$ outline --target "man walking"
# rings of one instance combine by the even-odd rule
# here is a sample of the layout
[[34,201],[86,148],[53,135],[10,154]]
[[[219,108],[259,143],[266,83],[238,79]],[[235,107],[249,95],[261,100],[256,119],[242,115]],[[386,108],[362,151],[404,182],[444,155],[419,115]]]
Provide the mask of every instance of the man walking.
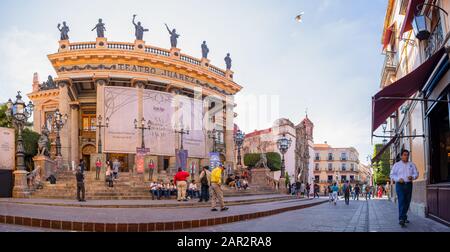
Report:
[[314,193],[314,198],[320,198],[319,194],[320,188],[319,184],[315,183],[313,187]]
[[[81,170],[81,166],[80,168],[78,168],[76,173],[77,189],[77,200],[80,202],[85,202],[85,190],[84,179],[84,175]],[[80,194],[81,192],[81,196],[80,198]]]
[[187,178],[191,175],[187,172],[182,170],[181,166],[178,170],[177,174],[174,177],[174,183],[176,184],[177,188],[177,200],[180,201],[188,201],[186,197],[187,187]]
[[218,200],[221,208],[221,211],[227,211],[228,209],[229,208],[225,207],[222,188],[221,189],[222,179],[222,174],[224,169],[223,165],[220,165],[212,171],[211,176],[211,180],[212,206],[212,211],[219,211],[215,208]]
[[209,170],[209,166],[204,166],[202,171],[200,175],[201,189],[201,193],[199,202],[204,202],[202,201],[208,202],[209,200],[209,189],[211,185],[211,173]]
[[399,216],[399,223],[403,228],[408,223],[409,223],[407,214],[409,209],[412,196],[413,181],[417,179],[419,174],[417,168],[415,164],[409,161],[409,157],[410,153],[408,150],[403,150],[401,154],[401,161],[397,162],[393,167],[391,171],[390,178],[394,181],[397,194],[398,198]]
[[343,192],[346,206],[347,205],[349,205],[350,197],[351,187],[349,183],[349,181],[346,181],[343,186]]
[[354,190],[355,199],[353,200],[357,199],[355,200],[359,201],[360,188],[358,184],[356,184]]

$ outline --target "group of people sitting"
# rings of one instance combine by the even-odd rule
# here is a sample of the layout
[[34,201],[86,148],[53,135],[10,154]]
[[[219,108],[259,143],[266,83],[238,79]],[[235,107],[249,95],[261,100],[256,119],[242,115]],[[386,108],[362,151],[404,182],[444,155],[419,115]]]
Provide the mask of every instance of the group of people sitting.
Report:
[[249,188],[249,184],[247,179],[245,177],[241,177],[237,176],[229,175],[226,181],[225,180],[225,184],[231,188],[235,188],[237,190],[246,190]]
[[[178,195],[178,190],[173,180],[172,179],[169,183],[165,183],[161,180],[159,181],[155,181],[150,184],[150,191],[153,200],[158,199],[156,200],[160,200],[163,198],[169,199]],[[186,191],[186,196],[187,194],[189,199],[199,198],[200,196],[200,191],[197,186],[196,182],[193,179],[189,184]]]

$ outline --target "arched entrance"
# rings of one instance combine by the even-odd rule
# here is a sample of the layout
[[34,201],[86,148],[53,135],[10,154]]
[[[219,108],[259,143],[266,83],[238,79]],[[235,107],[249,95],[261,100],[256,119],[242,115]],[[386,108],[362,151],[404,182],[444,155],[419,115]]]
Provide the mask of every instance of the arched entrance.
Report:
[[88,144],[90,145],[85,145],[82,149],[82,158],[85,162],[86,166],[86,170],[88,171],[92,170],[90,168],[91,154],[95,154],[96,152],[96,147],[94,145]]

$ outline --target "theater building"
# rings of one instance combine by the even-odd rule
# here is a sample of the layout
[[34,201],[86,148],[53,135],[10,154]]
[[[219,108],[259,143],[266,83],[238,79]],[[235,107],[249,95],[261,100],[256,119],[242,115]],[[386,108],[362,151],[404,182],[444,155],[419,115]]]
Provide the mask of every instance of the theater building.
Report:
[[[212,150],[213,143],[207,132],[214,129],[222,140],[221,157],[223,162],[235,166],[233,133],[235,113],[234,95],[241,90],[241,86],[234,82],[232,70],[223,70],[210,64],[209,60],[205,58],[200,59],[181,53],[179,48],[164,49],[148,45],[139,39],[133,43],[111,42],[104,38],[97,38],[95,42],[72,43],[68,40],[59,40],[59,50],[55,53],[47,56],[58,76],[41,83],[36,73],[33,80],[33,92],[27,95],[35,105],[34,121],[34,130],[40,133],[43,126],[51,129],[52,116],[57,109],[68,118],[60,132],[62,161],[63,168],[72,169],[82,158],[87,164],[87,169],[92,171],[97,158],[121,161],[121,172],[134,172],[137,148],[146,147],[149,151],[145,158],[145,172],[150,180],[155,174],[173,174],[176,169],[176,151],[182,148],[188,151],[188,166],[198,171],[200,166],[209,164],[209,154]],[[146,130],[136,129],[134,121],[140,126],[144,117]],[[189,130],[189,134],[178,134],[183,130]]]

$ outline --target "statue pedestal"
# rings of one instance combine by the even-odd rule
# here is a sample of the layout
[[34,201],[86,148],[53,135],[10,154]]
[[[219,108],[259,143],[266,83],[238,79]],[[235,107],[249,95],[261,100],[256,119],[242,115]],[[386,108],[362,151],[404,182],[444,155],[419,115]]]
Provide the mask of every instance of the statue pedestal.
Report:
[[[42,180],[44,181],[51,175],[55,175],[58,166],[57,161],[55,161],[48,157],[46,156],[40,155],[33,158],[35,168],[39,166],[40,168],[40,175]],[[61,163],[62,165],[62,161],[61,159]]]
[[57,52],[62,52],[69,51],[70,49],[70,44],[69,40],[60,40],[59,43],[59,51]]
[[30,196],[30,192],[29,189],[27,182],[27,178],[28,172],[26,171],[22,171],[16,170],[18,171],[14,171],[14,181],[13,194],[13,198],[26,198]]
[[98,38],[97,36],[96,41],[96,49],[107,49],[107,38]]
[[226,70],[226,74],[225,72],[226,78],[231,79],[233,79],[234,72],[230,70]]
[[206,58],[202,58],[201,61],[201,65],[204,67],[209,67],[210,63],[210,60]]
[[145,41],[141,40],[135,40],[134,44],[135,44],[134,50],[137,51],[144,52],[145,50]]
[[267,182],[267,177],[269,176],[270,170],[271,169],[265,168],[255,168],[251,170],[251,183],[254,184],[264,186],[266,186]]
[[182,51],[178,48],[171,48],[170,51],[170,56],[173,58],[175,58],[179,59],[180,57],[180,51]]

